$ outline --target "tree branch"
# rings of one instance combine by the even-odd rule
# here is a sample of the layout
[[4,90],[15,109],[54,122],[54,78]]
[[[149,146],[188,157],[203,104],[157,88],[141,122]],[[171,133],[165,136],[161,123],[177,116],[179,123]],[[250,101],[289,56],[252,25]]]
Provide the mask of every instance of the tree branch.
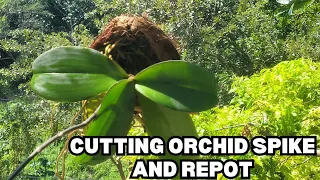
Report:
[[97,113],[101,106],[99,106],[93,114],[86,120],[81,123],[70,127],[64,130],[59,132],[54,136],[52,137],[42,144],[35,149],[24,162],[20,164],[14,172],[9,176],[8,180],[11,180],[15,178],[23,169],[33,158],[41,152],[48,146],[52,143],[59,139],[63,136],[73,131],[74,130],[81,128],[87,125],[94,119],[97,117]]
[[297,164],[294,166],[296,167],[301,165],[304,164],[309,161],[313,158],[315,157],[311,157],[306,159],[301,163]]
[[227,129],[231,129],[245,126],[247,125],[252,126],[256,126],[254,123],[250,122],[249,123],[239,124],[231,126],[221,127],[223,128],[216,129],[213,131],[218,131]]

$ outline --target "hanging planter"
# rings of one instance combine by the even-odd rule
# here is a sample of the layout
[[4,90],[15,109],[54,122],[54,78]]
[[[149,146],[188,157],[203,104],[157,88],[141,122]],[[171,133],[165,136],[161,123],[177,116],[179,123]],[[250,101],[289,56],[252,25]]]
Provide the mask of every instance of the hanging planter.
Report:
[[[87,119],[96,111],[94,120],[84,128],[84,136],[126,136],[131,128],[134,115],[139,114],[142,118],[141,122],[149,136],[159,136],[166,140],[173,136],[197,136],[196,129],[189,113],[208,110],[217,104],[217,97],[216,82],[212,75],[199,66],[181,60],[178,52],[176,43],[154,24],[145,17],[130,15],[123,15],[113,19],[104,30],[88,48],[71,46],[54,48],[40,55],[33,63],[32,68],[34,73],[31,82],[32,89],[40,96],[48,100],[60,102],[73,102],[82,101],[84,106],[83,119]],[[75,156],[75,160],[82,164],[92,165],[107,161],[115,152],[115,148],[111,147],[111,156],[103,156],[99,154],[92,156],[85,154]],[[179,160],[184,157],[167,154],[159,158]]]

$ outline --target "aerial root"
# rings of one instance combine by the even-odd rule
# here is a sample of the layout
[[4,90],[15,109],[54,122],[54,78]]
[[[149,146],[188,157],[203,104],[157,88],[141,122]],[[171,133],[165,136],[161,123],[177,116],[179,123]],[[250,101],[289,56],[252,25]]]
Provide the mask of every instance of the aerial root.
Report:
[[[81,128],[73,131],[68,134],[67,139],[64,145],[64,146],[60,152],[56,160],[56,169],[55,174],[60,180],[64,180],[65,174],[65,162],[66,156],[68,152],[68,145],[69,141],[75,133],[79,132],[78,133],[82,136],[84,135],[83,133],[83,129]],[[75,124],[75,120],[84,109],[87,101],[84,101],[84,102],[80,110],[76,113],[72,119],[71,124],[71,126]],[[61,176],[59,173],[59,163],[62,158],[62,164],[61,162],[62,168]]]

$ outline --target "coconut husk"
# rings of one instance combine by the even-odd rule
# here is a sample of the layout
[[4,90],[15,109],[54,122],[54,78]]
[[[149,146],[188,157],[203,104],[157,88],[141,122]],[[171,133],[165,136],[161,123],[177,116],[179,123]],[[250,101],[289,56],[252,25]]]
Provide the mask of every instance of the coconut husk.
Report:
[[[145,16],[131,15],[121,15],[111,20],[100,35],[98,35],[94,41],[89,47],[93,49],[97,50],[110,57],[110,59],[117,63],[129,74],[135,75],[142,70],[158,62],[169,60],[179,60],[180,58],[178,45],[175,40],[167,35],[156,25]],[[84,102],[82,102],[85,107],[84,109],[83,118],[85,120],[93,113],[100,103],[105,94],[103,93]],[[137,102],[135,108],[135,114],[138,114],[142,110],[139,110],[139,102]]]
[[100,35],[99,35],[89,47],[99,51],[101,51],[116,62],[129,74],[135,75],[140,71],[156,63],[167,60],[179,60],[180,57],[177,43],[146,17],[145,16],[131,15],[121,15],[111,20]]

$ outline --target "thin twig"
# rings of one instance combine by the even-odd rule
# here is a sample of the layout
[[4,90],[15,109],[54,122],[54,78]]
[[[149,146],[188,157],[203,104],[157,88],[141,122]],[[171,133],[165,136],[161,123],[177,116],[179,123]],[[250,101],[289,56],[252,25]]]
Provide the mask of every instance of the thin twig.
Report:
[[290,156],[286,158],[278,164],[282,165],[284,163],[285,163],[293,156]]
[[241,124],[230,126],[223,127],[218,129],[213,130],[216,131],[218,131],[227,129],[231,129],[245,126],[247,125],[251,126],[255,126],[257,125],[251,122],[248,123],[242,124]]
[[113,163],[117,168],[122,180],[126,180],[126,178],[122,167],[121,160],[117,160],[113,157],[111,157],[111,159]]
[[301,163],[297,164],[296,163],[295,167],[299,166],[309,161],[313,158],[315,157],[311,157],[306,159]]
[[81,128],[89,124],[92,120],[96,118],[98,110],[100,109],[100,105],[93,114],[86,120],[81,123],[70,127],[64,130],[59,132],[54,136],[49,139],[41,145],[36,148],[23,163],[21,163],[17,169],[9,176],[8,180],[10,180],[14,179],[33,158],[41,152],[48,146],[55,141],[59,139],[63,136],[73,131],[74,130]]

